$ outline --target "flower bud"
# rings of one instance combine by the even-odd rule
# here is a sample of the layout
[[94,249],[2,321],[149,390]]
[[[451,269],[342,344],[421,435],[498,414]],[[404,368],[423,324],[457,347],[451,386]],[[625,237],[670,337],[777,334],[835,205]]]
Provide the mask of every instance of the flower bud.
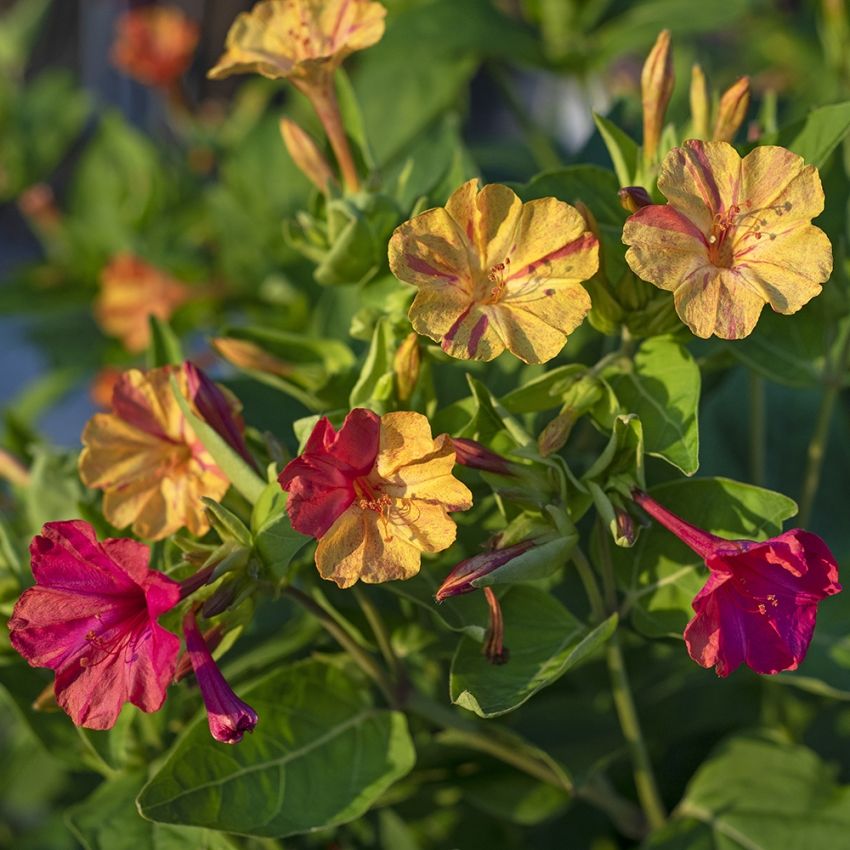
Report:
[[541,456],[546,457],[557,452],[565,445],[575,423],[578,417],[576,411],[572,408],[566,408],[547,424],[541,432],[538,438],[538,449]]
[[622,187],[618,192],[618,196],[620,204],[628,213],[635,213],[639,209],[646,206],[652,205],[652,200],[645,188],[638,186]]
[[641,76],[641,85],[643,116],[643,153],[644,163],[648,165],[655,160],[667,109],[673,91],[674,79],[669,30],[663,30],[659,35],[644,64]]
[[725,91],[720,100],[712,136],[712,140],[731,142],[744,121],[749,104],[750,96],[750,88],[749,77],[743,76]]
[[698,139],[706,139],[709,133],[710,103],[707,85],[705,76],[699,64],[693,64],[691,74],[691,80],[689,97],[690,101],[691,121],[692,125],[691,136]]
[[322,193],[328,194],[331,187],[336,185],[336,181],[329,163],[310,134],[293,121],[286,118],[280,118],[280,131],[286,148],[297,167]]
[[537,544],[531,540],[526,540],[508,547],[484,552],[462,561],[455,566],[438,589],[435,595],[436,601],[441,602],[447,598],[467,593],[477,589],[472,582],[485,576],[527,551]]
[[515,474],[515,466],[505,458],[490,450],[477,441],[464,438],[451,438],[456,454],[456,459],[459,464],[475,469],[502,475],[511,476]]
[[240,742],[245,731],[252,732],[258,722],[258,715],[253,708],[238,698],[229,685],[213,659],[209,648],[197,626],[194,613],[190,611],[183,620],[186,647],[201,693],[208,715],[209,728],[213,738],[221,742],[231,744]]
[[393,367],[399,401],[404,402],[411,398],[419,376],[421,360],[418,338],[418,334],[411,332],[401,343],[394,356]]
[[238,368],[248,370],[263,372],[280,377],[290,377],[294,371],[293,366],[268,353],[258,345],[253,342],[236,338],[221,337],[212,339],[211,344],[218,354],[224,359]]

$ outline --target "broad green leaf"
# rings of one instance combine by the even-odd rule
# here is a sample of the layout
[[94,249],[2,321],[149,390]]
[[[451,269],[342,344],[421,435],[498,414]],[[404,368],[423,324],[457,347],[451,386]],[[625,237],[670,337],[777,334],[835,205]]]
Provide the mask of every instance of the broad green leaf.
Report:
[[693,776],[669,824],[650,837],[642,846],[646,850],[812,850],[819,848],[846,850],[850,847],[850,786],[836,784],[834,770],[808,748],[753,734],[734,737],[721,744]]
[[[836,320],[841,314],[824,294],[804,307],[800,312],[792,317],[785,317],[768,310],[764,311],[754,332],[746,339],[726,345],[740,361],[770,380],[792,387],[808,387],[822,383],[827,361],[834,355],[836,346],[841,343]],[[850,379],[850,372],[841,377],[845,385]]]
[[76,453],[54,449],[44,446],[37,446],[32,448],[33,458],[30,470],[30,482],[24,493],[23,501],[29,527],[33,533],[39,532],[44,522],[75,519],[80,516],[80,503],[83,497],[83,491],[79,478]]
[[336,667],[310,660],[277,670],[239,695],[259,712],[260,721],[254,733],[232,748],[211,739],[205,717],[199,717],[178,742],[169,757],[139,795],[138,804],[143,816],[159,822],[212,827],[246,835],[282,837],[337,825],[361,817],[385,790],[412,769],[415,755],[403,713],[373,708],[367,688]]
[[554,368],[512,390],[505,395],[500,400],[505,409],[512,413],[523,413],[538,412],[558,407],[562,404],[564,393],[588,370],[582,364],[569,364]]
[[[632,549],[612,551],[620,585],[626,593],[626,606],[631,611],[634,625],[649,637],[680,636],[693,614],[691,602],[708,577],[703,561],[668,531],[654,523],[641,531],[638,541]],[[731,539],[765,539],[781,532],[783,521],[796,514],[796,504],[783,494],[722,478],[676,481],[653,488],[651,494],[657,501],[691,523],[719,536]]]
[[594,120],[607,149],[621,187],[633,186],[638,170],[639,156],[639,145],[615,124],[599,114],[594,113]]
[[811,110],[802,123],[779,131],[777,142],[803,157],[805,161],[819,169],[823,169],[832,153],[850,132],[850,101],[824,106]]
[[695,474],[699,465],[699,444],[698,411],[700,392],[700,371],[689,352],[670,336],[653,337],[644,342],[635,357],[633,365],[627,361],[621,361],[604,372],[604,376],[612,386],[624,412],[638,414],[642,423],[646,450],[649,454],[663,458],[687,475]]
[[108,780],[99,786],[85,801],[70,808],[65,815],[67,824],[86,850],[196,850],[235,850],[236,845],[220,832],[176,825],[154,823],[143,818],[136,809],[135,798],[144,782],[144,773],[131,773]]
[[381,317],[376,324],[370,346],[357,381],[352,389],[349,400],[350,407],[368,407],[379,412],[385,412],[391,399],[394,389],[394,376],[393,365],[396,339],[390,320]]
[[578,533],[576,530],[572,535],[558,538],[540,544],[517,556],[491,573],[473,581],[472,586],[482,588],[488,586],[512,584],[546,578],[563,567],[579,539]]
[[239,454],[209,425],[195,414],[172,376],[170,380],[172,392],[182,412],[193,431],[231,483],[252,505],[262,493],[266,485]]
[[311,539],[292,529],[286,510],[287,495],[276,480],[267,485],[257,500],[251,516],[251,527],[254,538],[254,547],[260,557],[276,578],[281,579],[287,575],[289,566],[293,558]]
[[564,791],[520,773],[488,772],[463,783],[461,789],[464,800],[491,817],[526,826],[538,824],[562,814],[569,804],[570,798]]
[[616,627],[616,615],[590,631],[550,594],[532,587],[519,586],[512,589],[501,598],[505,627],[505,645],[509,652],[507,664],[493,666],[482,653],[480,644],[466,637],[461,639],[452,662],[450,678],[450,694],[453,702],[483,717],[494,717],[514,710],[588,656],[608,639]]

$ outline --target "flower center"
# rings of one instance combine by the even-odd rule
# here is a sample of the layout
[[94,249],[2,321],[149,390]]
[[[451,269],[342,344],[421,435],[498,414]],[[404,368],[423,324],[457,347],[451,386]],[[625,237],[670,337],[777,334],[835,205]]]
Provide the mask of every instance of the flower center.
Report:
[[733,237],[737,226],[740,213],[740,205],[734,204],[724,212],[719,212],[714,215],[708,242],[708,251],[710,263],[718,267],[731,268],[733,264]]
[[485,287],[486,291],[480,302],[486,304],[495,304],[501,299],[504,293],[506,285],[505,277],[508,271],[511,262],[509,257],[505,257],[504,261],[496,264],[490,268],[486,276]]

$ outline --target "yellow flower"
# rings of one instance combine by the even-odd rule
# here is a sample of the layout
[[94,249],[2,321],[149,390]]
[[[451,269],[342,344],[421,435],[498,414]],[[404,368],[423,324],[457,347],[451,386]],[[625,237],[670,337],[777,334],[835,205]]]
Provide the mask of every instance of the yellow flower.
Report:
[[[121,529],[132,524],[135,534],[148,539],[162,539],[184,526],[198,536],[210,528],[200,496],[220,499],[229,487],[228,481],[192,431],[173,396],[169,379],[173,374],[181,391],[200,416],[199,406],[208,411],[210,400],[234,428],[230,433],[238,434],[241,429],[232,398],[228,399],[206,378],[199,388],[194,367],[186,363],[182,368],[168,366],[144,372],[134,369],[124,372],[114,387],[111,412],[96,414],[87,424],[81,437],[84,445],[79,464],[81,478],[87,486],[104,490],[103,513],[109,522]],[[229,431],[216,421],[211,423],[227,437]]]
[[598,242],[577,209],[552,197],[523,203],[509,187],[493,183],[478,191],[478,180],[470,180],[454,192],[444,208],[431,209],[396,228],[389,245],[389,264],[396,277],[420,289],[408,313],[415,331],[440,342],[444,351],[460,359],[492,360],[506,348],[526,363],[542,363],[556,356],[590,309],[591,299],[581,283],[598,271]]
[[166,321],[177,308],[190,298],[190,291],[186,286],[168,276],[155,267],[129,254],[122,254],[115,257],[101,272],[101,290],[94,307],[95,319],[106,334],[118,338],[127,350],[134,353],[142,351],[148,346],[150,338],[149,315]]
[[669,203],[643,207],[627,220],[623,234],[627,262],[637,275],[660,288],[674,292],[676,312],[696,336],[706,338],[714,334],[725,339],[739,339],[750,335],[766,302],[778,313],[793,314],[819,293],[832,272],[832,250],[827,236],[810,221],[823,210],[824,197],[817,170],[786,149],[772,146],[757,147],[742,159],[729,143],[690,141],[666,155],[657,184]]
[[369,0],[262,0],[249,11],[239,14],[228,33],[225,52],[215,67],[209,71],[209,77],[217,79],[240,73],[255,72],[272,79],[288,78],[295,82],[311,82],[330,73],[351,53],[374,45],[383,35],[386,10],[380,3]]
[[473,501],[469,489],[451,474],[456,459],[452,440],[446,434],[433,439],[427,418],[416,412],[393,412],[380,417],[366,409],[353,409],[337,433],[325,417],[316,424],[301,456],[290,463],[279,477],[280,484],[289,494],[287,509],[294,529],[319,539],[315,561],[321,576],[347,588],[359,580],[369,583],[411,578],[419,572],[421,552],[439,552],[449,547],[455,539],[456,525],[447,512],[470,509]]

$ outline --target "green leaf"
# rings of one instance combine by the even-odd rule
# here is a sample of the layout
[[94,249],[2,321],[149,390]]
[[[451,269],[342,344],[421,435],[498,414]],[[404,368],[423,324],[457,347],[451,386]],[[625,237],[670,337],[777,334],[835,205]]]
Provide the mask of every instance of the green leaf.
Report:
[[638,169],[639,157],[639,147],[636,142],[616,125],[601,115],[594,113],[593,118],[610,155],[620,186],[625,187],[634,185]]
[[148,368],[155,368],[170,365],[180,366],[184,359],[180,341],[170,326],[168,322],[153,315],[148,316],[151,334],[151,340],[147,354]]
[[625,413],[637,413],[642,423],[646,450],[650,454],[664,459],[687,475],[695,474],[699,465],[699,444],[698,411],[700,392],[700,370],[687,350],[670,336],[653,337],[644,342],[634,359],[634,365],[622,360],[603,373],[613,388]]
[[259,498],[266,486],[265,482],[258,476],[238,453],[209,425],[193,412],[187,400],[180,391],[173,375],[170,379],[172,392],[182,412],[193,431],[233,486],[252,504]]
[[579,538],[578,531],[569,536],[561,537],[542,543],[515,557],[491,573],[471,582],[474,587],[482,588],[487,586],[506,585],[535,580],[548,577],[565,565],[567,559],[577,543]]
[[569,364],[554,368],[510,391],[500,400],[505,409],[512,413],[527,413],[545,411],[562,405],[565,392],[588,370],[581,364]]
[[783,145],[804,158],[807,164],[813,165],[819,169],[823,169],[832,153],[850,132],[850,100],[810,110],[801,126],[797,124],[779,131],[777,143]]
[[368,689],[336,667],[310,660],[277,670],[240,694],[258,713],[261,719],[254,733],[232,748],[221,745],[210,737],[205,717],[200,717],[180,739],[164,764],[142,791],[137,801],[142,815],[159,822],[206,826],[247,835],[283,837],[341,824],[361,817],[386,789],[412,769],[416,757],[403,713],[372,708]]
[[101,784],[85,801],[68,809],[65,816],[68,826],[87,850],[182,850],[187,847],[193,850],[235,850],[236,845],[222,833],[203,829],[154,823],[143,818],[136,809],[135,798],[145,779],[144,774],[137,773],[119,776]]
[[834,769],[828,766],[812,750],[754,734],[734,737],[724,742],[698,770],[688,785],[684,796],[669,824],[651,836],[642,846],[644,850],[799,850],[817,848],[844,850],[850,847],[850,786],[836,784]]
[[550,594],[532,587],[519,586],[512,589],[501,598],[505,627],[505,645],[510,653],[507,664],[494,666],[488,662],[482,653],[480,644],[466,637],[461,639],[452,662],[450,678],[450,694],[453,702],[485,718],[497,716],[514,710],[588,656],[608,639],[616,627],[616,614],[590,631]]
[[44,522],[75,519],[80,515],[80,503],[84,495],[77,469],[77,453],[55,449],[45,446],[36,446],[31,449],[33,458],[30,470],[30,482],[24,491],[23,500],[29,527],[33,533],[39,532]]
[[294,557],[311,539],[293,529],[286,511],[287,495],[276,480],[267,485],[257,500],[251,516],[251,527],[254,538],[254,549],[273,574],[279,580],[286,577],[290,563]]
[[535,825],[551,819],[563,813],[570,801],[569,796],[562,790],[517,772],[501,774],[488,771],[485,775],[479,775],[461,785],[464,800],[491,817],[525,826]]
[[[634,626],[649,637],[680,636],[693,613],[690,603],[709,575],[701,559],[670,533],[655,523],[641,531],[638,541],[631,550],[612,550],[619,582],[626,594],[626,607],[631,610]],[[796,503],[780,493],[721,478],[676,481],[653,488],[650,493],[660,503],[687,521],[719,536],[731,539],[765,539],[781,532],[783,521],[796,514]]]
[[378,412],[385,412],[394,391],[394,373],[393,366],[396,339],[389,319],[381,318],[376,324],[368,352],[357,381],[351,391],[349,402],[351,408],[360,407],[367,407]]

